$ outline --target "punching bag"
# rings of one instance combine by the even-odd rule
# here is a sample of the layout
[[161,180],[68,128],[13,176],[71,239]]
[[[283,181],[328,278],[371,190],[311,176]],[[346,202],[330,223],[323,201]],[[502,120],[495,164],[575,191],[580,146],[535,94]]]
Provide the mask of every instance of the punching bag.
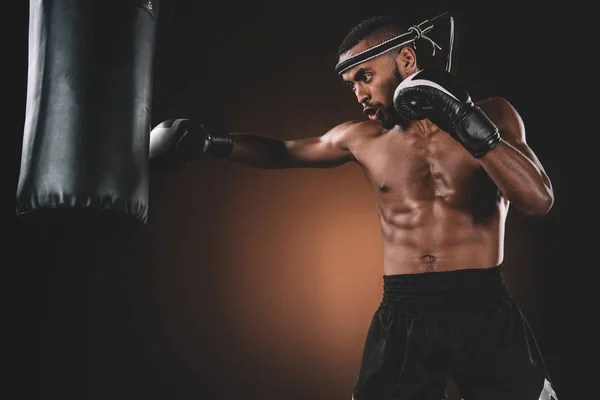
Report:
[[142,225],[147,221],[148,205],[149,134],[151,129],[151,110],[155,35],[158,13],[158,0],[30,0],[30,7],[26,109],[21,160],[17,190],[17,216],[60,215],[59,219],[93,215],[92,219],[132,220]]

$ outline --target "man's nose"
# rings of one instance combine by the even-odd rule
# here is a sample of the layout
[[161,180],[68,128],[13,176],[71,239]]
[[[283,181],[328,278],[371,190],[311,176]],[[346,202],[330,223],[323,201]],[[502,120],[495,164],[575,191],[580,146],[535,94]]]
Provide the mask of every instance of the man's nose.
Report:
[[363,104],[367,102],[370,98],[369,92],[364,89],[365,88],[357,87],[356,92],[356,96],[359,103]]

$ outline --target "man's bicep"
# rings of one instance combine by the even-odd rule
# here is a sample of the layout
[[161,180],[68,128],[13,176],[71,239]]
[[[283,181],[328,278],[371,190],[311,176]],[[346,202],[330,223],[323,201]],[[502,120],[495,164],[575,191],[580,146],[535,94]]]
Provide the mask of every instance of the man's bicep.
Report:
[[506,100],[502,98],[494,98],[489,101],[496,103],[486,107],[485,103],[482,107],[488,114],[499,130],[502,140],[518,150],[537,166],[542,171],[544,171],[542,164],[527,142],[524,122],[517,110]]
[[337,127],[319,137],[313,137],[289,141],[285,142],[286,147],[289,155],[297,166],[304,167],[331,167],[343,164],[354,160],[353,155],[347,144],[346,133],[343,127]]

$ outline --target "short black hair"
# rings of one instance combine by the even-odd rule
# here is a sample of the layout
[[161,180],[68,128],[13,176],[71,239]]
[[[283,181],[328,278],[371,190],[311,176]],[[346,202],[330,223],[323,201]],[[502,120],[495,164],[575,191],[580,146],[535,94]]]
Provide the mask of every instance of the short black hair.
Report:
[[370,38],[381,40],[381,41],[390,39],[406,32],[404,21],[397,17],[391,16],[374,16],[364,20],[352,28],[342,41],[338,49],[338,55],[342,55],[361,41]]

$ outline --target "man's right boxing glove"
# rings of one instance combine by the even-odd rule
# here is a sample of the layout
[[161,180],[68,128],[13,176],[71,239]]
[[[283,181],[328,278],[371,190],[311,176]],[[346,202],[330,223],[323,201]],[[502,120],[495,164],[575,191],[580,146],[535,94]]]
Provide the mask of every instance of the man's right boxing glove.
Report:
[[168,119],[157,125],[150,133],[150,151],[149,155],[152,165],[167,168],[171,168],[197,160],[204,155],[216,157],[227,157],[233,149],[233,136],[228,133],[221,133],[208,130],[204,125],[187,119]]

